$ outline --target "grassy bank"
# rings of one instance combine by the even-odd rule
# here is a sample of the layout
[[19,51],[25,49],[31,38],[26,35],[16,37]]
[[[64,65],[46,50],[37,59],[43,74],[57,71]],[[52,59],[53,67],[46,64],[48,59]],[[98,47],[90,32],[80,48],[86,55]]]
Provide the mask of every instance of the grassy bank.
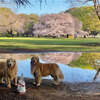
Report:
[[96,38],[95,39],[93,38],[89,38],[83,39],[85,38],[77,39],[67,39],[61,38],[63,39],[58,39],[42,38],[9,38],[5,37],[4,39],[4,37],[2,38],[1,36],[0,41],[0,50],[20,50],[18,49],[22,50],[20,49],[24,50],[39,51],[100,51],[100,39]]

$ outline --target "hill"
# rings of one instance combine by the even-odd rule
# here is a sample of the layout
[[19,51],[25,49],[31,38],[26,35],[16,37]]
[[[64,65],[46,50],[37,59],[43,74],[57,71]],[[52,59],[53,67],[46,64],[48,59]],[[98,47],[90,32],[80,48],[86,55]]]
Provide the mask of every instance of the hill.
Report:
[[100,22],[97,16],[96,15],[96,14],[93,7],[88,7],[84,6],[86,7],[74,8],[72,8],[66,11],[67,12],[71,13],[72,15],[72,16],[76,17],[80,20],[81,20],[83,24],[83,28],[82,26],[83,30],[85,30],[90,32],[93,31],[99,31],[100,33]]

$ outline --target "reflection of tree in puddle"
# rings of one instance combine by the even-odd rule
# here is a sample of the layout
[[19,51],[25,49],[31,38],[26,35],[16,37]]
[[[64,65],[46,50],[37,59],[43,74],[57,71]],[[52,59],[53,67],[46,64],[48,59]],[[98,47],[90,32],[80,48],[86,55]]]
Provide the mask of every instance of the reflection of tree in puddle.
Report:
[[17,60],[23,60],[31,58],[33,55],[31,54],[25,54],[21,53],[23,54],[19,54],[15,53],[17,54],[0,54],[0,59],[4,58],[3,59],[13,58]]
[[96,61],[100,60],[100,53],[82,53],[82,56],[78,57],[80,58],[75,61],[72,61],[70,64],[70,66],[74,67],[78,67],[86,69],[96,69],[97,71],[96,75],[94,76],[94,80],[97,78],[100,72],[100,64],[96,64],[98,63]]
[[39,54],[40,58],[45,61],[49,63],[57,63],[68,64],[74,60],[77,60],[81,55],[81,53],[76,53],[72,52],[68,53],[64,52],[61,52],[57,53],[49,53]]
[[100,59],[100,53],[81,53],[83,54],[79,57],[80,58],[75,61],[73,61],[69,64],[73,67],[79,67],[89,69],[94,69],[98,70],[100,67],[100,66],[95,66],[95,61],[99,59]]
[[76,53],[72,52],[74,53],[69,52],[71,53],[61,52],[57,52],[53,53],[39,53],[25,54],[0,54],[0,58],[6,58],[4,59],[13,58],[17,60],[21,60],[30,59],[33,55],[37,55],[44,61],[50,63],[57,63],[68,64],[74,60],[79,59],[77,58],[81,56],[81,53]]

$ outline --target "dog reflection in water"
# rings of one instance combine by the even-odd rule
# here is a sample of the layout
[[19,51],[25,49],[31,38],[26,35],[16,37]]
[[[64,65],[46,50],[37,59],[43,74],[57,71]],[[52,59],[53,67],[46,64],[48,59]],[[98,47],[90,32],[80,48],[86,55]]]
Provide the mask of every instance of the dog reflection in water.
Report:
[[42,75],[43,77],[46,76],[51,75],[51,78],[52,76],[54,80],[54,84],[57,85],[59,84],[60,80],[63,80],[64,78],[64,77],[58,65],[54,63],[40,63],[39,58],[38,56],[33,56],[31,59],[31,72],[34,76],[35,78],[35,82],[36,86],[40,86],[42,79]]

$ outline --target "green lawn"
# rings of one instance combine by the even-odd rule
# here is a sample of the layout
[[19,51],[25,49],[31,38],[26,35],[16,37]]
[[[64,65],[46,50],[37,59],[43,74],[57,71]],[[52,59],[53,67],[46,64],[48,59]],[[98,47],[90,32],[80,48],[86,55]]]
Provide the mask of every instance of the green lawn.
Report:
[[92,38],[88,38],[84,39],[85,38],[77,39],[64,39],[66,38],[58,39],[42,38],[11,38],[1,37],[0,40],[0,49],[3,50],[3,49],[8,50],[22,49],[26,49],[35,51],[39,50],[38,51],[44,50],[42,51],[100,51],[100,39],[96,38],[97,39]]

